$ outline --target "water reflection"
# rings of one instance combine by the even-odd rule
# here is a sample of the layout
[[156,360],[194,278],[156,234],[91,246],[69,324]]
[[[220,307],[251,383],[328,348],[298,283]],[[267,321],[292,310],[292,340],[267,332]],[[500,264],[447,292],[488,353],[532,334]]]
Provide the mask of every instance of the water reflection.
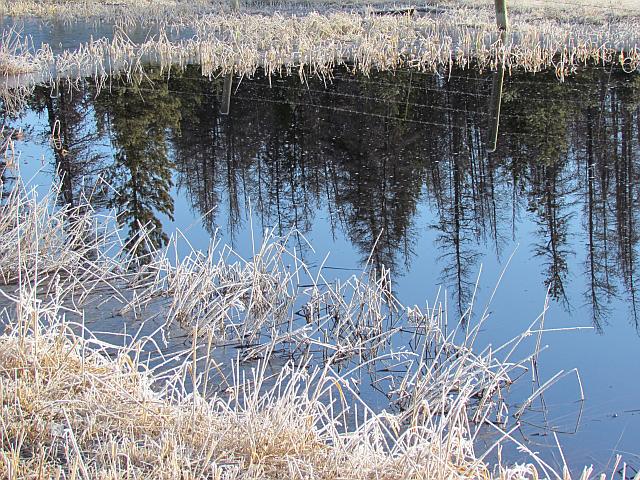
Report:
[[[59,124],[59,143],[54,143],[54,159],[64,180],[65,200],[72,203],[80,174],[101,172],[112,188],[104,190],[104,203],[117,208],[134,247],[144,254],[145,244],[136,243],[140,224],[154,227],[150,241],[161,246],[167,239],[159,216],[173,216],[174,204],[170,192],[174,178],[211,231],[218,227],[218,211],[226,211],[231,235],[242,227],[249,204],[260,221],[285,233],[292,228],[309,233],[321,208],[327,211],[333,233],[346,235],[364,261],[372,254],[373,264],[399,270],[409,267],[416,255],[438,255],[444,284],[453,292],[458,312],[464,312],[472,294],[478,264],[487,245],[500,257],[506,242],[515,237],[523,217],[537,225],[530,251],[545,262],[542,278],[552,298],[570,305],[566,287],[570,275],[586,275],[588,287],[583,296],[591,307],[593,323],[599,327],[606,321],[608,300],[616,296],[627,299],[637,326],[636,276],[637,272],[638,138],[640,131],[640,77],[593,69],[563,84],[548,74],[506,76],[504,80],[498,145],[487,147],[493,75],[458,71],[446,76],[412,72],[378,73],[363,79],[342,71],[331,80],[284,78],[240,80],[226,113],[225,79],[204,80],[196,66],[167,77],[152,69],[144,82],[134,85],[116,81],[98,94],[89,86],[53,97],[48,89],[39,90],[32,107],[47,111],[52,131]],[[424,212],[437,236],[435,252],[413,252]],[[91,152],[97,137],[112,143],[109,159]],[[587,251],[582,271],[571,271],[573,255]],[[571,233],[569,225],[578,215],[584,230]]]
[[[112,192],[106,205],[117,210],[119,223],[128,227],[127,245],[137,254],[145,254],[149,248],[147,241],[158,247],[167,243],[168,237],[157,214],[163,214],[172,220],[174,211],[174,201],[169,192],[172,185],[172,170],[174,166],[169,157],[169,131],[178,136],[180,120],[180,100],[170,93],[167,83],[162,81],[158,72],[150,71],[146,80],[147,84],[131,85],[121,80],[115,83],[110,90],[102,90],[95,99],[94,106],[98,132],[108,132],[113,148],[113,159],[103,172]],[[147,238],[140,237],[141,226],[149,233]]]
[[[65,203],[74,206],[78,205],[78,196],[82,195],[86,177],[100,174],[106,167],[106,159],[98,148],[100,136],[96,130],[94,119],[91,113],[93,99],[88,95],[70,91],[66,89],[43,89],[37,89],[30,103],[30,107],[35,111],[46,114],[47,126],[42,135],[49,138],[55,164],[55,170],[59,178],[60,188],[60,200]],[[98,197],[94,197],[94,201],[98,201]]]
[[[499,61],[496,70],[492,75],[492,85],[490,105],[489,116],[490,125],[488,129],[487,140],[487,152],[492,153],[496,151],[498,138],[502,97],[504,84],[505,72],[506,68],[503,56]],[[501,43],[505,44],[507,39],[506,24],[506,15],[504,21],[505,28],[501,30],[500,39]],[[497,2],[495,7],[498,8]]]

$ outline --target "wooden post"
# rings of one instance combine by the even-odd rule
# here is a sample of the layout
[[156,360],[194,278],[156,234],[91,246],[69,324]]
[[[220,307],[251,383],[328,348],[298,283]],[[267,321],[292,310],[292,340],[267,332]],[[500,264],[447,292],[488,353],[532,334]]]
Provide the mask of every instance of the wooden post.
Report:
[[230,105],[232,85],[233,77],[231,73],[230,73],[225,76],[224,80],[222,98],[222,102],[220,112],[223,115],[228,115],[230,111]]
[[240,8],[239,0],[230,0],[230,4],[231,8],[232,11],[237,12]]
[[507,8],[506,6],[507,0],[495,0],[496,19],[497,25],[499,29],[504,31],[508,30],[508,25]]

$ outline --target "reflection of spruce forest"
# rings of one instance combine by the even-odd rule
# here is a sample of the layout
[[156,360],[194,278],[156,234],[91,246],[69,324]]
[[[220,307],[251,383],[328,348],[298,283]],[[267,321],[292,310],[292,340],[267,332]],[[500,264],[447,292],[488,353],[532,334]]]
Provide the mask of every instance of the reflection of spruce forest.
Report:
[[[247,201],[263,222],[285,232],[294,227],[306,233],[321,206],[329,212],[334,230],[344,232],[365,259],[382,230],[373,260],[381,265],[410,264],[417,226],[418,208],[429,208],[438,237],[437,253],[443,266],[442,277],[463,309],[472,290],[479,258],[478,245],[487,243],[500,255],[503,243],[512,237],[519,218],[528,217],[538,225],[534,254],[545,260],[544,278],[553,298],[564,301],[568,275],[587,275],[589,288],[585,293],[596,323],[606,317],[606,301],[615,295],[626,298],[634,311],[640,194],[638,139],[640,132],[640,77],[592,69],[561,85],[552,75],[510,76],[505,81],[498,151],[487,155],[485,144],[491,75],[455,72],[450,79],[408,72],[359,78],[343,73],[326,86],[317,78],[301,85],[299,78],[271,79],[243,80],[233,94],[230,116],[220,115],[222,79],[206,81],[195,67],[181,74],[173,72],[168,80],[152,70],[138,87],[115,83],[98,94],[88,85],[75,92],[40,89],[34,98],[33,107],[47,114],[52,130],[59,121],[59,141],[54,143],[55,162],[63,180],[63,201],[72,202],[81,194],[82,176],[103,176],[111,186],[93,197],[118,211],[132,242],[141,223],[154,226],[153,243],[162,244],[168,239],[156,214],[173,215],[172,178],[185,190],[196,212],[208,213],[206,228],[215,229],[219,209],[227,211],[233,233],[246,218]],[[586,248],[586,264],[569,273],[570,256]],[[568,223],[573,215],[579,215],[583,229],[578,238],[569,236]],[[111,150],[97,146],[111,143]]]

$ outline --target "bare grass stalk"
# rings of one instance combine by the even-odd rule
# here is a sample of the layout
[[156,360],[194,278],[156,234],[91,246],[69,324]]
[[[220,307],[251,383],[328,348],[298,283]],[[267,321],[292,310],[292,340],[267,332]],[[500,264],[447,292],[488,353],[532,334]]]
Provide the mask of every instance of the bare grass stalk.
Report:
[[9,28],[8,30],[4,30],[0,38],[0,71],[4,76],[17,75],[34,71],[37,67],[34,60],[33,49],[28,38],[23,36],[13,28]]

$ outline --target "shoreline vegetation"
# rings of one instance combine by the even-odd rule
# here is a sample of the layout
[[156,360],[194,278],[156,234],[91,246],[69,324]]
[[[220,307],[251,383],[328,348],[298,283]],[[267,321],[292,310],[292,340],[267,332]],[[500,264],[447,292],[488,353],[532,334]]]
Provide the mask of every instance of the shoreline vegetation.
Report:
[[[191,2],[176,0],[121,0],[112,2],[60,0],[1,0],[0,5],[0,14],[15,17],[32,17],[46,19],[61,17],[69,21],[84,18],[112,21],[125,18],[152,21],[167,20],[178,22],[192,19],[196,15],[227,13],[233,9],[232,3],[225,0],[195,0]],[[245,0],[238,5],[240,9],[249,13],[271,13],[278,12],[304,14],[315,11],[321,13],[340,11],[359,12],[371,10],[383,13],[393,12],[397,13],[412,9],[416,12],[427,12],[440,13],[452,9],[470,9],[493,12],[494,4],[483,0],[440,0],[421,2],[391,2],[387,0]],[[556,20],[569,20],[599,23],[616,19],[637,17],[640,13],[640,7],[635,0],[619,0],[614,3],[597,0],[568,0],[560,1],[538,0],[510,0],[508,4],[509,14],[526,15],[533,20],[544,18]]]
[[[93,76],[97,81],[117,72],[127,75],[140,73],[144,64],[153,63],[166,69],[183,68],[188,64],[201,64],[203,76],[229,75],[250,76],[260,67],[270,75],[296,74],[329,77],[334,67],[345,65],[357,72],[411,68],[423,71],[447,71],[454,67],[496,70],[501,63],[509,70],[518,69],[533,73],[552,69],[560,80],[575,73],[579,67],[593,65],[620,65],[625,71],[636,72],[640,63],[639,35],[640,7],[635,2],[623,1],[609,7],[587,0],[578,8],[569,3],[532,0],[511,2],[509,6],[510,32],[502,39],[496,25],[492,1],[463,0],[409,8],[381,3],[377,4],[354,3],[339,8],[334,3],[284,2],[266,5],[261,3],[243,5],[239,12],[232,12],[226,3],[139,2],[99,3],[5,1],[0,7],[9,28],[4,30],[0,52],[0,70],[7,86],[75,79],[81,76]],[[85,21],[87,25],[113,24],[113,36],[92,39],[61,51],[48,44],[35,45],[28,35],[22,35],[21,21],[49,21],[54,20],[63,26]],[[149,36],[142,42],[133,42],[126,32],[148,28]]]
[[[320,271],[311,271],[288,247],[287,239],[268,236],[250,259],[242,259],[228,247],[213,244],[208,254],[194,251],[182,258],[174,255],[178,235],[162,250],[153,249],[143,226],[125,242],[113,216],[98,214],[87,201],[61,207],[57,187],[40,197],[17,178],[11,187],[4,185],[0,213],[0,271],[4,332],[0,337],[0,477],[11,479],[80,478],[389,478],[571,478],[567,465],[554,469],[512,437],[520,415],[548,388],[566,376],[578,376],[577,371],[561,372],[539,386],[515,413],[506,400],[511,383],[524,372],[536,370],[545,315],[538,317],[526,332],[501,347],[477,351],[473,342],[486,320],[448,325],[444,306],[437,302],[431,307],[403,306],[389,290],[389,273],[366,270],[343,281],[326,281]],[[100,338],[84,326],[91,309],[101,309],[108,299],[117,302],[119,315],[133,314],[141,330],[146,318],[162,318],[160,326],[149,335],[133,334],[115,343]],[[362,372],[385,372],[377,380],[389,400],[389,409],[374,412],[358,394]],[[530,456],[530,463],[490,466],[487,459],[506,442],[513,442]],[[176,324],[190,335],[191,344],[173,353],[163,352],[162,343]],[[239,345],[237,360],[224,363],[215,353],[225,345]],[[482,452],[475,451],[478,434],[494,431],[495,443]],[[589,466],[577,478],[588,479],[594,472]],[[414,349],[394,349],[399,338],[400,345],[415,344]]]

